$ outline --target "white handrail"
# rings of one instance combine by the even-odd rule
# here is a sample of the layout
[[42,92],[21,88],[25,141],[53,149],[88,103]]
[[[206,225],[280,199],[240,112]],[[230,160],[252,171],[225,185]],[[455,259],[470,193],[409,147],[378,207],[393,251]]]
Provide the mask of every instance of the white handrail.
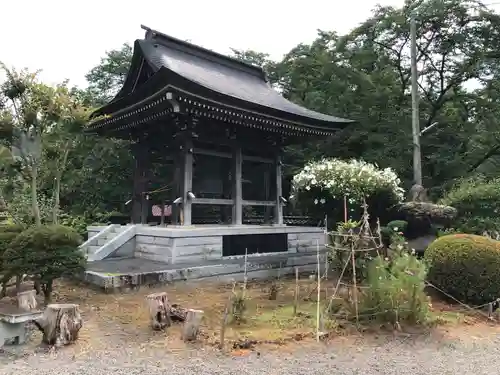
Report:
[[136,227],[137,226],[133,225],[121,232],[115,237],[108,242],[98,248],[95,253],[89,255],[87,259],[90,262],[103,259],[113,252],[117,250],[121,246],[136,235]]
[[100,238],[110,232],[116,225],[117,224],[113,224],[109,225],[99,232],[85,241],[85,242],[80,245],[79,248],[82,249],[86,248],[86,247],[91,245],[92,242]]

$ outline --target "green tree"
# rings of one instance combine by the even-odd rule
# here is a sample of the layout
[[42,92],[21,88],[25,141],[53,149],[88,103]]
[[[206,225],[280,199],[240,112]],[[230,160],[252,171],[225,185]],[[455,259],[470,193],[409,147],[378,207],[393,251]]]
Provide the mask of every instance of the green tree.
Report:
[[95,105],[103,105],[110,101],[117,93],[122,86],[126,78],[132,58],[133,50],[130,44],[124,43],[120,49],[112,50],[106,52],[105,56],[101,59],[100,64],[91,69],[86,76],[89,86],[85,94],[93,100]]
[[[132,182],[133,158],[129,149],[129,142],[100,136],[86,135],[80,139],[75,152],[68,160],[69,168],[78,172],[66,178],[62,188],[62,206],[76,215],[82,215],[95,219],[97,214],[120,210],[124,208],[124,203],[130,198]],[[132,58],[133,51],[131,45],[125,43],[119,48],[107,52],[98,65],[92,68],[86,76],[89,86],[84,90],[74,88],[72,94],[87,106],[95,108],[103,105],[109,102],[121,88],[126,78]]]
[[[407,189],[412,183],[412,156],[409,39],[409,20],[412,13],[417,19],[421,129],[436,121],[440,124],[422,136],[423,168],[425,185],[432,188],[431,194],[438,195],[458,177],[471,174],[486,174],[491,177],[500,175],[499,137],[500,91],[497,55],[500,48],[499,17],[478,2],[461,0],[407,1],[401,8],[378,7],[369,19],[346,35],[322,30],[311,44],[298,44],[279,62],[271,61],[267,54],[250,50],[233,50],[233,56],[243,61],[263,67],[272,83],[290,100],[319,111],[359,121],[325,141],[309,140],[300,146],[287,149],[285,161],[289,174],[297,173],[307,160],[327,157],[360,158],[383,167],[391,167],[397,172]],[[78,145],[78,150],[70,155],[68,164],[76,173],[67,175],[67,182],[63,183],[62,206],[82,214],[88,211],[99,212],[123,209],[131,191],[133,162],[127,142],[85,136]],[[119,49],[107,52],[99,64],[86,75],[90,85],[87,90],[75,90],[74,95],[91,106],[97,106],[111,100],[124,82],[132,56],[132,46],[124,45]]]
[[255,51],[251,50],[242,50],[231,48],[232,53],[232,57],[252,65],[258,66],[262,68],[266,73],[268,78],[271,83],[276,83],[279,79],[276,62],[270,59],[269,54]]
[[40,202],[39,189],[43,182],[50,179],[53,197],[52,222],[57,223],[60,202],[61,178],[67,166],[68,155],[77,142],[88,116],[88,111],[71,95],[66,83],[61,84],[54,87],[46,85],[38,81],[37,74],[24,71],[19,72],[9,69],[4,64],[0,67],[6,72],[7,78],[2,86],[0,98],[4,106],[0,110],[3,138],[3,146],[12,149],[11,165],[7,167],[19,173],[10,176],[15,178],[22,188],[23,181],[29,183],[32,214],[36,225],[42,225],[42,214],[40,210]]
[[[406,186],[411,185],[411,155],[412,151],[409,46],[409,20],[412,13],[417,17],[418,48],[421,128],[436,122],[440,124],[422,137],[424,175],[427,186],[441,186],[469,169],[481,153],[487,154],[484,136],[477,137],[477,113],[481,110],[476,93],[466,87],[473,82],[480,83],[486,87],[496,78],[491,75],[492,64],[491,56],[500,46],[500,18],[476,2],[457,0],[429,0],[418,2],[408,2],[401,8],[379,7],[369,19],[346,36],[340,36],[333,32],[319,32],[318,38],[310,45],[301,44],[292,50],[277,66],[280,87],[285,96],[294,101],[316,110],[358,120],[358,124],[348,127],[336,137],[324,142],[312,142],[307,147],[291,148],[288,159],[291,164],[301,163],[303,159],[318,158],[322,156],[363,158],[369,161],[394,168],[406,182]],[[498,122],[489,120],[488,127],[498,129]]]
[[3,264],[10,274],[19,277],[24,274],[33,275],[37,283],[40,283],[41,288],[44,293],[46,304],[50,303],[53,287],[53,281],[65,275],[73,276],[84,270],[85,262],[85,258],[78,247],[81,242],[81,238],[73,229],[66,227],[54,225],[44,226],[32,227],[22,232],[10,242],[10,247],[3,253]]

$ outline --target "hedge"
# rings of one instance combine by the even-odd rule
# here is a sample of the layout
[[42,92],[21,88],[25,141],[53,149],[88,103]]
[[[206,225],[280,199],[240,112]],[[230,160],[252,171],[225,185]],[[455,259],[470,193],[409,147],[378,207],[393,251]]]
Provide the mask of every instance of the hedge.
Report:
[[431,244],[425,252],[425,259],[429,266],[428,281],[462,302],[479,305],[491,302],[500,297],[500,241],[493,240],[482,236],[467,234],[453,234],[440,237]]

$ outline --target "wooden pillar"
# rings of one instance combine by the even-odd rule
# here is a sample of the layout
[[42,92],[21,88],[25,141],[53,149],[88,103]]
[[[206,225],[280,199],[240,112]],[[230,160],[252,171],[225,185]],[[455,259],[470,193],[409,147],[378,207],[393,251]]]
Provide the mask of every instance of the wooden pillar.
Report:
[[[232,192],[233,194],[232,183],[233,179],[232,177],[233,173],[232,168],[233,161],[229,158],[221,158],[222,170],[221,179],[222,177],[222,197],[225,199],[232,199]],[[232,206],[227,205],[223,205],[221,208],[221,219],[222,223],[227,224],[232,224]],[[231,171],[230,174],[226,172]]]
[[242,203],[243,199],[242,194],[242,150],[240,146],[235,146],[233,152],[234,153],[233,160],[233,197],[232,225],[242,225],[243,219],[243,207]]
[[173,158],[172,184],[172,188],[170,193],[172,209],[171,218],[171,225],[178,225],[180,222],[180,204],[174,204],[174,202],[177,198],[182,197],[182,179],[183,161],[181,157],[182,155],[179,151],[179,147],[177,146],[172,156]]
[[131,146],[135,161],[133,188],[132,207],[132,223],[136,224],[145,222],[145,210],[147,210],[146,199],[144,192],[147,190],[147,179],[146,175],[147,165],[147,154],[142,140],[140,140],[135,144]]
[[144,185],[143,192],[141,195],[141,218],[140,220],[141,224],[147,224],[147,222],[149,214],[149,197],[147,193],[145,191],[147,190],[148,184],[147,185],[148,180],[146,176],[144,175],[143,177],[144,181]]
[[281,158],[279,154],[275,158],[276,180],[276,194],[275,211],[274,220],[275,224],[281,225],[284,223],[283,216],[283,205],[281,201],[282,191],[282,167]]
[[132,201],[131,223],[134,224],[140,223],[141,217],[141,212],[140,191],[142,190],[140,184],[141,177],[139,167],[136,159],[135,162],[133,180],[133,184]]
[[[264,172],[263,178],[264,190],[264,194],[265,194],[264,198],[265,202],[270,200],[270,169],[270,165],[266,164],[265,166],[266,170]],[[270,222],[271,212],[272,207],[267,205],[264,209],[264,224],[269,224]]]
[[193,169],[193,146],[191,137],[186,137],[183,143],[182,156],[183,154],[183,178],[182,182],[183,196],[182,194],[183,202],[183,225],[188,226],[192,225],[192,201],[188,196],[188,192],[192,191]]

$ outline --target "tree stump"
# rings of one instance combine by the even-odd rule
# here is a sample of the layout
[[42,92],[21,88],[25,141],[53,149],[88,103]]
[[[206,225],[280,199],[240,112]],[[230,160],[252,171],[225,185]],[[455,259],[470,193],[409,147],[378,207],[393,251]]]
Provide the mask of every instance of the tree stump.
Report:
[[197,339],[198,334],[200,330],[200,326],[204,311],[200,310],[189,309],[187,312],[185,323],[184,322],[182,337],[184,341],[193,341]]
[[21,292],[17,294],[17,298],[18,306],[20,309],[28,311],[35,310],[37,307],[36,294],[36,290],[29,290],[27,291]]
[[172,322],[185,322],[187,314],[187,310],[181,306],[177,304],[174,304],[170,305],[168,310],[168,314]]
[[274,282],[273,282],[270,287],[269,294],[269,300],[275,300],[277,299],[278,291],[278,287],[276,283]]
[[152,330],[162,330],[171,325],[171,320],[169,312],[169,306],[168,297],[166,292],[162,292],[160,293],[156,293],[146,296],[151,322]]
[[46,309],[42,318],[34,323],[43,333],[42,342],[49,345],[54,345],[57,347],[74,343],[78,338],[78,334],[83,324],[78,305],[74,304],[49,304]]

